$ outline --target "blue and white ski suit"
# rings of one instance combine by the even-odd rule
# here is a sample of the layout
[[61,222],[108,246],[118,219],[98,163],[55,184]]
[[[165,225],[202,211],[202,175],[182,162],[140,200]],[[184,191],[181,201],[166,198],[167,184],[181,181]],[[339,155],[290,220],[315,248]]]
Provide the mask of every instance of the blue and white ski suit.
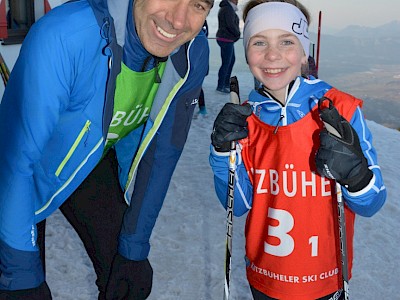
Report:
[[[287,94],[285,105],[280,104],[279,102],[265,95],[262,95],[255,90],[250,93],[248,102],[252,105],[253,113],[262,121],[267,124],[274,126],[285,126],[294,123],[310,112],[317,104],[319,99],[327,93],[332,87],[328,84],[318,79],[313,79],[309,80],[302,77],[298,77]],[[347,205],[356,213],[363,216],[371,216],[377,212],[385,202],[386,196],[386,189],[384,185],[380,168],[377,162],[377,155],[375,149],[372,144],[372,135],[368,128],[359,106],[351,119],[350,123],[358,134],[363,152],[374,175],[369,185],[362,190],[354,193],[349,192],[346,188],[342,188],[343,195]],[[240,144],[238,144],[238,163],[235,175],[235,187],[234,216],[240,216],[246,213],[252,206],[253,188],[244,165],[240,157]],[[228,182],[229,153],[216,152],[212,145],[209,159],[214,175],[214,180],[216,192],[219,199],[223,206],[226,207]]]

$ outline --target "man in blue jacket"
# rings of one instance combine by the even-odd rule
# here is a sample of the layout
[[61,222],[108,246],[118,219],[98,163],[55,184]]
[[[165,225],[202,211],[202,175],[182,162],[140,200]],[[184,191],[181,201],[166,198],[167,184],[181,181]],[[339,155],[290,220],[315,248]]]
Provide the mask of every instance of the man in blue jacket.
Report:
[[147,258],[150,250],[149,239],[166,194],[171,177],[186,140],[192,116],[208,66],[209,49],[206,37],[200,31],[213,4],[213,0],[79,0],[66,3],[52,10],[32,27],[22,46],[0,105],[0,183],[0,299],[51,299],[51,294],[45,280],[44,253],[45,219],[58,207],[78,233],[93,264],[96,273],[100,299],[146,299],[151,292],[152,280],[152,268]]

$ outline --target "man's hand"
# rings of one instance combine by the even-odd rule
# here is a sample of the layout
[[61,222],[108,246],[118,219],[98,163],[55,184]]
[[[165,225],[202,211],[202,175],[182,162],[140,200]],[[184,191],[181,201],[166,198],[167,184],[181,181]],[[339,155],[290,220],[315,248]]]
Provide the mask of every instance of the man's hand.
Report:
[[320,112],[320,116],[325,125],[330,130],[323,129],[320,134],[320,147],[316,155],[316,164],[318,173],[330,179],[334,179],[343,186],[350,192],[356,192],[361,190],[368,185],[373,176],[372,172],[368,167],[367,161],[362,151],[357,133],[351,125],[338,113],[336,109],[326,109]]
[[11,291],[0,290],[0,300],[51,300],[52,298],[50,290],[46,282],[43,282],[39,287],[30,289]]
[[214,147],[216,151],[221,152],[228,152],[230,149],[230,142],[242,139],[248,136],[248,132],[247,127],[247,123],[246,119],[252,114],[252,110],[249,104],[242,105],[227,103],[221,110],[216,119],[214,123],[213,131],[211,135],[211,140]]
[[109,300],[132,299],[139,300],[147,298],[150,294],[152,287],[153,270],[148,259],[141,261],[135,261],[129,260],[118,254],[114,259],[110,275],[106,289],[106,299]]

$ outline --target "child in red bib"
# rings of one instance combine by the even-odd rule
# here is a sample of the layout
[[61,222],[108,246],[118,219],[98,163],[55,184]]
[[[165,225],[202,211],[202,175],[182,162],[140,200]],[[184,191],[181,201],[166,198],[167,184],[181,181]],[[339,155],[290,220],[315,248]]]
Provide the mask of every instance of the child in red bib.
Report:
[[[351,276],[355,214],[371,216],[381,208],[386,198],[386,191],[378,164],[376,152],[372,144],[372,137],[361,111],[362,101],[333,87],[319,79],[302,77],[302,67],[307,63],[309,54],[309,41],[308,34],[309,14],[305,7],[295,0],[277,1],[250,0],[243,11],[245,23],[243,37],[247,62],[254,77],[262,83],[262,88],[251,92],[246,105],[226,104],[216,118],[212,135],[210,162],[214,172],[216,192],[222,204],[226,206],[228,177],[228,154],[230,141],[237,141],[238,164],[236,170],[234,213],[237,217],[248,212],[245,231],[247,275],[254,299],[294,299],[298,300],[325,299],[343,299],[343,289],[335,182],[341,183],[345,203],[346,237],[348,252],[347,262],[349,277]],[[326,96],[339,112],[345,133],[340,139],[327,132],[319,116],[318,100]]]

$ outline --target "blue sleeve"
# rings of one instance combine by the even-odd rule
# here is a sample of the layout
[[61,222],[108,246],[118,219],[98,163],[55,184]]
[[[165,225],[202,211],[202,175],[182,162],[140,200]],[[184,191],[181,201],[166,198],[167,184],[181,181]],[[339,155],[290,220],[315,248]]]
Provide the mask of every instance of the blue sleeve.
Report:
[[[241,159],[240,150],[240,144],[237,145],[237,166],[235,174],[234,208],[234,216],[241,216],[251,209],[252,202],[253,188],[244,165]],[[226,208],[227,202],[228,181],[229,165],[229,153],[224,153],[216,152],[211,144],[210,151],[209,162],[214,174],[214,180],[215,190],[219,200],[225,209]]]
[[342,187],[342,191],[347,205],[356,213],[362,216],[369,217],[375,214],[383,205],[386,199],[387,193],[383,180],[381,171],[377,161],[377,154],[375,149],[372,144],[372,135],[365,121],[364,117],[360,108],[357,109],[350,122],[350,123],[358,134],[362,150],[368,162],[368,166],[372,171],[374,175],[369,184],[363,190],[353,193],[348,191]]
[[181,154],[181,150],[171,151],[170,144],[167,145],[165,140],[158,137],[152,143],[147,150],[139,165],[135,182],[135,186],[130,205],[125,213],[119,239],[119,243],[118,250],[120,254],[128,259],[138,261],[146,259],[150,250],[150,240],[151,234],[164,201],[173,172],[177,162]]
[[48,25],[38,22],[32,27],[21,48],[19,56],[13,69],[0,106],[0,139],[2,143],[0,150],[0,254],[0,262],[1,278],[0,289],[11,289],[28,288],[37,286],[39,281],[43,281],[43,270],[39,269],[40,261],[36,244],[36,223],[35,212],[37,208],[31,196],[37,193],[33,178],[33,167],[40,159],[42,151],[50,137],[59,117],[59,113],[68,102],[68,83],[64,80],[71,68],[67,66],[69,62],[65,44],[59,42],[59,37],[55,31],[49,30]]
[[37,287],[44,281],[44,273],[38,251],[23,251],[12,248],[0,240],[0,290],[16,290],[27,289]]

